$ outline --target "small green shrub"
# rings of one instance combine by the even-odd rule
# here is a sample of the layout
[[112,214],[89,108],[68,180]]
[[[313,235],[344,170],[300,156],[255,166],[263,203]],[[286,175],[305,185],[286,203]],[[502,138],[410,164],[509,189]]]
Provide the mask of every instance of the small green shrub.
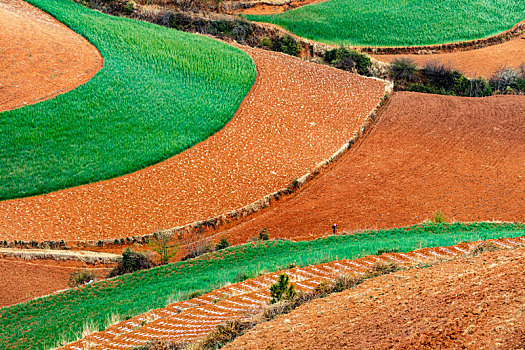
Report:
[[417,64],[412,59],[406,57],[396,58],[391,64],[389,70],[389,75],[392,80],[403,87],[407,84],[416,82],[418,79],[418,68]]
[[133,1],[128,1],[124,7],[123,9],[124,13],[125,14],[130,15],[134,12],[135,4]]
[[268,241],[269,239],[269,237],[268,232],[266,228],[263,228],[259,233],[259,240],[264,241]]
[[217,244],[215,248],[216,251],[224,249],[230,246],[230,245],[226,237],[222,237],[220,241]]
[[90,282],[95,281],[96,277],[93,271],[87,270],[88,269],[83,269],[72,273],[69,278],[68,285],[71,287],[75,287],[81,285],[83,285]]
[[446,220],[445,219],[443,212],[440,210],[439,210],[435,212],[433,216],[433,222],[436,223],[442,223]]
[[348,71],[355,71],[362,75],[367,75],[371,66],[371,60],[369,56],[355,50],[345,48],[344,46],[339,48],[333,49],[326,52],[324,56],[325,60],[336,68]]
[[299,51],[299,45],[297,41],[292,37],[289,35],[284,35],[273,42],[272,46],[272,50],[275,51],[282,52],[289,55],[296,56],[298,55]]
[[271,49],[272,47],[272,43],[271,39],[267,37],[263,37],[260,42],[259,47],[265,48],[267,49]]
[[400,251],[398,248],[391,248],[389,249],[378,249],[375,254],[375,255],[379,255],[387,253],[396,253]]
[[275,303],[282,300],[290,300],[295,297],[296,293],[294,285],[290,284],[289,280],[289,276],[286,274],[281,274],[277,282],[270,287],[270,291],[272,299],[271,299],[270,303]]
[[128,248],[122,253],[122,258],[117,267],[116,267],[109,273],[108,277],[113,277],[125,274],[134,272],[139,270],[148,269],[154,266],[151,260],[143,254],[138,252],[133,251]]
[[171,240],[171,234],[162,231],[154,232],[154,238],[149,244],[152,248],[152,250],[159,254],[160,264],[167,264],[172,257],[175,256],[178,250],[178,244],[170,244]]

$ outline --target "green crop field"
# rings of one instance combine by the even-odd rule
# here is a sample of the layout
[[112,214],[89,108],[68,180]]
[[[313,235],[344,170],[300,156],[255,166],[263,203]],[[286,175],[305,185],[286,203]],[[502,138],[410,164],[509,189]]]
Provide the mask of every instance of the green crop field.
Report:
[[50,100],[0,114],[0,200],[39,194],[123,175],[167,159],[205,139],[223,127],[232,117],[255,81],[256,72],[254,63],[249,56],[238,49],[212,39],[134,20],[109,16],[83,7],[68,0],[30,0],[29,2],[47,12],[86,38],[98,48],[104,58],[104,66],[90,81],[74,90]]
[[247,15],[249,20],[274,23],[300,36],[326,43],[335,44],[369,46],[405,46],[439,44],[477,39],[493,35],[507,30],[525,18],[525,1],[521,0],[330,0],[322,3],[304,6],[282,14],[262,16],[258,15]]
[[294,262],[299,266],[304,266],[347,258],[351,259],[376,253],[380,249],[394,249],[405,252],[424,247],[446,246],[461,242],[504,237],[525,236],[525,225],[506,223],[502,224],[488,223],[456,224],[433,224],[336,236],[306,242],[272,241],[233,247],[206,255],[199,259],[171,264],[66,291],[59,294],[0,309],[0,348],[13,349],[39,349],[52,347],[59,339],[75,340],[86,320],[91,320],[101,327],[111,314],[134,316],[154,308],[164,307],[169,297],[178,294],[186,295],[195,290],[207,292],[234,281],[237,274],[246,273],[254,278],[258,274],[279,270]]

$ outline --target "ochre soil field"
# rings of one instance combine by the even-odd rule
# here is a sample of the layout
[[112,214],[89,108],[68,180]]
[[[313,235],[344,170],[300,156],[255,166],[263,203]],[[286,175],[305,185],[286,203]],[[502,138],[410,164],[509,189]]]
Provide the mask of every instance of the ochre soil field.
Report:
[[256,83],[232,120],[221,131],[190,149],[164,162],[123,177],[39,196],[0,202],[0,239],[5,240],[93,240],[150,234],[159,229],[166,229],[215,216],[246,205],[284,187],[313,168],[320,162],[329,158],[345,144],[360,127],[385,94],[386,86],[384,82],[351,74],[332,68],[307,62],[283,54],[248,48],[243,49],[254,58],[258,72]]
[[290,314],[281,316],[267,323],[261,324],[245,335],[228,344],[224,349],[433,349],[523,349],[525,342],[525,248],[519,248],[514,250],[502,250],[458,259],[436,265],[426,269],[412,269],[371,279],[353,289],[316,300],[297,309]]
[[[339,275],[357,275],[365,273],[376,263],[396,263],[402,266],[409,267],[415,264],[432,263],[445,259],[459,258],[468,253],[480,243],[472,242],[446,247],[425,248],[406,253],[390,253],[377,256],[368,256],[354,260],[341,260],[317,265],[291,269],[263,275],[259,277],[230,285],[187,301],[177,302],[169,305],[165,308],[153,310],[112,326],[101,332],[94,333],[79,341],[70,344],[63,349],[81,350],[87,347],[99,349],[132,349],[155,338],[162,338],[173,343],[196,341],[227,320],[248,318],[261,310],[270,301],[269,287],[276,282],[280,273],[287,273],[298,291],[311,292],[320,282],[334,282]],[[525,242],[525,237],[517,238],[492,240],[493,244],[502,248],[515,248]],[[522,290],[523,280],[523,260],[519,272],[522,279],[522,284],[513,286]],[[465,265],[469,268],[471,263],[478,263],[466,260]],[[299,348],[309,343],[294,343]],[[284,349],[288,348],[277,345],[271,349]],[[401,304],[405,302],[399,296],[396,300]],[[257,344],[253,349],[263,349]],[[457,284],[449,283],[457,289]],[[521,255],[525,250],[520,248]],[[419,274],[423,270],[417,269]],[[372,307],[370,313],[374,313]]]
[[50,16],[21,0],[0,0],[0,112],[49,99],[57,95],[73,89],[86,82],[97,72],[101,69],[103,60],[98,50],[85,39],[54,19]]
[[226,235],[231,243],[244,242],[266,228],[271,238],[286,238],[296,240],[308,240],[331,233],[331,224],[338,223],[338,230],[350,231],[399,227],[420,223],[441,209],[447,221],[525,221],[525,100],[525,96],[497,96],[485,98],[468,98],[401,92],[395,94],[380,116],[380,120],[360,144],[337,161],[326,171],[294,195],[276,202],[265,209],[248,217],[235,227],[216,233]]
[[80,269],[87,268],[94,271],[98,277],[105,277],[109,272],[112,266],[96,265],[98,266],[87,265],[78,261],[32,260],[26,261],[12,258],[0,257],[0,307],[6,306],[26,301],[68,288],[68,280],[71,274]]
[[422,66],[429,61],[436,61],[453,67],[470,77],[475,77],[482,76],[488,79],[499,69],[506,67],[516,68],[525,62],[525,34],[522,35],[501,44],[489,46],[483,48],[464,51],[458,51],[445,53],[431,54],[429,55],[425,54],[419,55],[415,54],[407,55],[371,55],[375,58],[384,62],[391,62],[396,58],[405,57],[409,57]]

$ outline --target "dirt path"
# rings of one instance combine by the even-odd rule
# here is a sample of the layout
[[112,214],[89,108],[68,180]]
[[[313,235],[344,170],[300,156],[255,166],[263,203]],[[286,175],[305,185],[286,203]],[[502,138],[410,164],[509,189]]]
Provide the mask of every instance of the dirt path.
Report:
[[104,263],[114,263],[118,261],[121,256],[117,254],[106,253],[102,252],[84,251],[57,250],[45,249],[22,249],[0,248],[0,256],[9,257],[13,257],[25,260],[40,259],[69,260],[73,260],[91,264]]
[[466,51],[462,51],[424,55],[371,55],[375,58],[384,62],[390,62],[399,57],[409,57],[422,66],[428,61],[437,61],[454,67],[470,77],[475,77],[482,76],[486,78],[490,78],[494,72],[503,67],[511,67],[516,68],[522,64],[525,64],[525,34],[508,41],[497,45],[488,46],[484,48]]
[[[193,299],[186,301],[173,303],[162,309],[152,310],[146,313],[112,326],[102,332],[95,333],[82,340],[68,345],[64,349],[83,350],[88,344],[97,349],[132,349],[154,338],[162,338],[171,342],[190,342],[202,337],[220,324],[232,319],[248,318],[270,302],[269,288],[277,279],[280,273],[285,272],[289,275],[297,290],[311,292],[322,281],[334,281],[338,275],[358,275],[364,273],[377,262],[394,262],[408,267],[417,263],[462,257],[479,243],[471,242],[448,247],[425,248],[406,253],[391,253],[378,256],[369,256],[354,260],[341,260],[323,264],[291,269],[263,275],[259,277],[230,285]],[[493,240],[499,247],[514,248],[525,243],[525,238]],[[523,277],[523,258],[520,269],[516,269]],[[271,349],[280,349],[288,347],[276,346]],[[516,249],[523,255],[524,248]],[[254,349],[263,349],[259,343]],[[304,344],[295,343],[300,348]],[[487,269],[480,264],[478,268]],[[524,289],[515,284],[515,288]]]
[[372,279],[353,289],[311,302],[288,314],[261,325],[228,345],[223,349],[258,349],[424,349],[522,349],[525,343],[525,270],[524,247],[513,250],[489,252],[478,256],[458,259],[425,269],[413,269]]
[[85,268],[92,270],[100,277],[106,276],[113,265],[102,265],[94,266],[78,261],[35,260],[23,261],[13,258],[0,258],[0,307],[6,306],[26,301],[62,290],[68,288],[68,281],[70,276],[74,271]]
[[350,139],[385,94],[385,82],[362,77],[324,66],[310,63],[278,53],[246,48],[246,52],[252,56],[257,65],[258,75],[255,85],[232,120],[221,131],[190,149],[164,162],[123,177],[39,196],[0,202],[0,240],[93,240],[150,234],[159,229],[166,229],[214,216],[249,204],[272,192],[282,188],[309,171],[318,163],[328,158]]
[[102,68],[102,58],[97,49],[81,36],[77,34],[50,16],[21,0],[0,0],[0,112],[49,99],[59,94],[69,91],[86,82],[97,72]]
[[307,240],[331,233],[331,225],[336,222],[341,230],[349,231],[406,226],[422,222],[439,210],[443,211],[446,221],[525,221],[525,100],[525,96],[498,96],[486,98],[463,98],[413,93],[397,93],[382,114],[379,122],[361,145],[338,160],[329,171],[314,180],[292,197],[275,203],[264,210],[249,217],[233,228],[219,233],[227,235],[230,242],[245,242],[266,227],[271,238],[277,237],[301,240]]

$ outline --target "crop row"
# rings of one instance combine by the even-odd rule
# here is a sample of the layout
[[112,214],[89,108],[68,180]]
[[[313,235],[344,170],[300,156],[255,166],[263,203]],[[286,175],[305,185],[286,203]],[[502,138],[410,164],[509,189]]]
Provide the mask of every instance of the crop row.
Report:
[[476,223],[472,224],[429,224],[389,230],[369,231],[354,234],[334,236],[306,242],[294,242],[278,240],[233,247],[204,256],[196,260],[175,263],[115,278],[13,306],[0,309],[0,348],[17,349],[40,349],[52,347],[60,339],[73,340],[77,339],[86,320],[91,320],[98,329],[102,329],[111,315],[116,314],[131,317],[166,305],[177,295],[182,300],[188,299],[194,291],[207,292],[237,280],[242,276],[254,277],[264,273],[281,270],[293,263],[300,267],[343,259],[353,259],[386,250],[405,252],[424,247],[448,246],[466,241],[483,240],[502,237],[517,237],[525,235],[525,226],[521,224]]

